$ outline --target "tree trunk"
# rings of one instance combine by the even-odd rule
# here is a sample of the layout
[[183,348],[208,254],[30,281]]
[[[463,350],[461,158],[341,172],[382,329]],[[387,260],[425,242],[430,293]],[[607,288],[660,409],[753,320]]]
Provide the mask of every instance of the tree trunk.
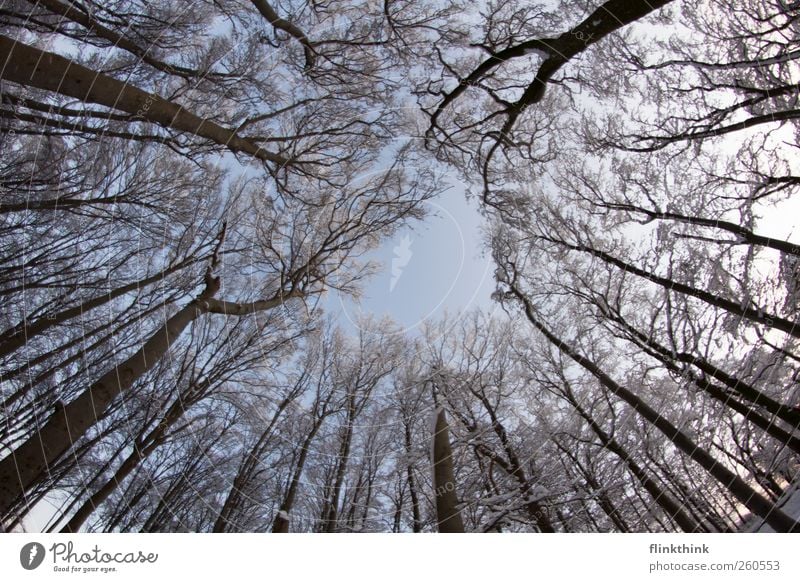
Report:
[[473,392],[481,401],[488,413],[492,422],[492,427],[499,439],[508,460],[508,464],[506,468],[511,476],[517,481],[520,493],[525,502],[526,509],[539,531],[543,533],[552,533],[556,531],[548,517],[542,505],[536,500],[531,498],[533,494],[533,490],[519,458],[508,439],[507,432],[497,415],[494,408],[484,394]]
[[327,507],[327,511],[323,515],[323,531],[330,534],[336,530],[338,515],[338,506],[345,473],[349,460],[355,416],[352,407],[348,414],[347,421],[347,425],[340,448],[337,459],[337,466],[332,490]]
[[70,519],[68,523],[62,528],[60,533],[77,533],[82,525],[95,509],[107,499],[114,492],[121,482],[125,480],[156,447],[152,445],[140,451],[136,445],[134,445],[134,450],[123,462],[112,477],[105,482],[97,491],[86,500]]
[[49,467],[54,463],[79,439],[90,429],[118,395],[125,392],[169,350],[170,346],[181,334],[203,311],[197,300],[193,300],[166,321],[145,343],[140,349],[124,362],[114,367],[72,401],[56,410],[50,418],[35,434],[0,462],[0,515],[5,515],[17,500],[48,471]]
[[571,390],[567,386],[567,399],[576,411],[587,423],[598,438],[603,446],[622,460],[630,472],[648,493],[656,504],[663,510],[665,514],[681,528],[684,532],[691,533],[704,531],[702,527],[685,512],[681,504],[659,485],[634,459],[620,443],[610,435],[604,431],[589,413],[581,407]]
[[[114,475],[83,503],[66,525],[62,528],[61,533],[76,533],[93,511],[109,497],[123,481],[165,441],[168,431],[177,421],[183,417],[187,410],[199,400],[203,390],[208,387],[208,382],[199,384],[193,383],[189,392],[195,393],[197,397],[186,396],[187,392],[179,392],[176,400],[171,404],[155,427],[146,433],[146,425],[133,444],[133,450],[117,469]],[[181,431],[173,431],[169,437],[173,437]]]
[[687,375],[675,362],[680,362],[694,366],[709,376],[722,382],[736,394],[731,393],[701,377],[689,373],[688,377],[698,387],[712,398],[734,410],[778,441],[785,444],[795,452],[800,454],[800,438],[794,436],[774,422],[738,399],[739,398],[765,409],[794,428],[800,427],[800,412],[778,402],[753,386],[732,376],[701,357],[684,352],[678,353],[673,352],[629,324],[619,314],[603,313],[625,329],[633,338],[634,343],[643,349],[650,355],[663,363],[667,369],[677,374]]
[[197,261],[191,259],[172,266],[144,279],[110,290],[106,293],[88,299],[73,307],[65,309],[57,313],[44,316],[32,321],[27,318],[13,327],[0,334],[0,357],[9,354],[23,346],[33,338],[60,324],[109,302],[116,298],[140,289],[162,280],[169,275]]
[[244,458],[234,479],[232,486],[214,525],[213,532],[219,533],[226,531],[231,515],[240,502],[242,488],[250,479],[253,472],[274,428],[283,412],[293,399],[288,397],[280,402],[269,424],[253,447]]
[[322,424],[321,419],[312,429],[302,444],[297,464],[288,488],[275,518],[272,529],[272,533],[288,533],[290,524],[289,516],[295,500],[311,443]]
[[439,533],[464,533],[464,526],[459,507],[455,481],[451,447],[449,437],[449,429],[444,408],[440,408],[437,412],[433,437],[433,452],[432,456],[433,470],[433,482],[436,505],[437,525]]
[[800,338],[800,322],[795,322],[767,312],[759,307],[749,307],[744,303],[739,303],[726,299],[708,291],[701,289],[663,277],[625,262],[609,254],[585,245],[574,245],[561,240],[547,237],[540,237],[544,240],[558,244],[568,249],[586,253],[599,258],[605,262],[615,266],[627,273],[628,272],[648,280],[662,287],[668,291],[674,291],[700,300],[708,304],[753,322],[777,329],[796,338]]
[[606,490],[597,479],[590,468],[583,465],[580,461],[577,454],[564,447],[558,446],[569,458],[583,477],[590,491],[595,494],[597,504],[611,521],[619,532],[628,533],[630,529],[609,497]]
[[412,444],[410,424],[408,420],[404,419],[404,440],[406,459],[407,483],[408,483],[412,509],[412,531],[419,534],[422,530],[421,516],[417,491],[413,473],[413,466],[411,460]]
[[50,91],[88,103],[95,103],[130,114],[169,129],[186,132],[210,140],[235,152],[244,152],[264,161],[273,162],[282,166],[287,164],[289,160],[263,149],[255,143],[240,137],[233,131],[205,118],[200,117],[158,95],[144,91],[128,83],[89,69],[54,53],[47,52],[0,35],[0,77],[22,85]]
[[597,378],[604,387],[627,403],[646,420],[660,431],[681,451],[701,466],[735,496],[737,500],[772,527],[775,531],[781,533],[800,532],[800,523],[778,508],[740,477],[725,467],[684,433],[633,393],[617,383],[600,369],[595,363],[579,354],[554,335],[536,318],[531,303],[515,286],[511,285],[511,292],[523,304],[525,313],[529,321],[556,347]]

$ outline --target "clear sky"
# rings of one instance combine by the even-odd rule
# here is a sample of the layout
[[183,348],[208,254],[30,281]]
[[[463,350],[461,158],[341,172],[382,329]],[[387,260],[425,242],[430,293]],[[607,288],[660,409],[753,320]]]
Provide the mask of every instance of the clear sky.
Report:
[[484,221],[477,211],[477,203],[466,200],[464,184],[456,178],[449,178],[450,188],[427,203],[428,216],[424,221],[403,229],[371,254],[370,258],[381,262],[382,270],[365,284],[363,296],[358,303],[337,294],[331,295],[326,303],[326,312],[338,314],[341,325],[347,329],[363,314],[389,315],[406,330],[416,329],[424,321],[438,318],[446,311],[456,313],[477,305],[486,308],[492,306],[490,295],[494,289],[493,268],[490,258],[484,249],[481,227]]

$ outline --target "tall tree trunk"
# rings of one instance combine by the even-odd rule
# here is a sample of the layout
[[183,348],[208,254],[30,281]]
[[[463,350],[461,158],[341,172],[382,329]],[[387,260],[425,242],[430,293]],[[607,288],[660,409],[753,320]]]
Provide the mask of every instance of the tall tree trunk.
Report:
[[460,512],[455,480],[452,453],[449,437],[449,429],[444,408],[440,408],[436,414],[433,438],[432,456],[433,470],[433,481],[438,531],[442,533],[464,533],[465,529]]
[[[194,448],[193,454],[189,455],[188,462],[184,465],[182,470],[170,484],[166,491],[159,495],[159,502],[155,509],[149,516],[140,529],[140,532],[163,532],[174,519],[175,511],[179,505],[177,501],[180,495],[186,491],[186,485],[203,461],[223,435],[219,434],[201,449],[199,445]],[[147,492],[153,484],[149,483],[144,487]]]
[[89,479],[84,479],[81,494],[75,495],[69,503],[62,506],[58,514],[52,517],[47,527],[43,529],[43,533],[55,533],[60,531],[59,524],[64,515],[72,514],[76,506],[83,505],[79,503],[83,493],[89,493],[94,487],[97,482],[102,482],[102,478],[106,475],[107,471],[113,467],[118,458],[130,445],[130,440],[123,440],[113,453],[106,458],[105,462],[96,469],[93,476]]
[[329,533],[335,532],[338,518],[338,507],[345,474],[349,460],[351,446],[353,433],[353,424],[355,420],[355,413],[351,403],[351,407],[348,413],[347,424],[343,438],[337,458],[337,463],[334,481],[330,497],[328,498],[327,510],[323,515],[323,531]]
[[313,427],[302,443],[297,463],[290,482],[274,521],[272,529],[272,533],[289,533],[290,520],[289,516],[294,504],[298,489],[311,444],[322,424],[321,420],[313,426]]
[[166,354],[172,344],[190,324],[204,312],[200,300],[194,300],[168,319],[144,344],[141,348],[125,361],[111,369],[73,400],[55,411],[48,421],[30,438],[0,462],[0,516],[5,516],[14,503],[33,485],[47,473],[49,467],[53,464],[96,423],[117,396],[130,388],[137,379],[145,373]]
[[242,489],[249,480],[258,463],[271,434],[281,415],[294,398],[289,395],[280,402],[269,423],[254,446],[250,449],[240,465],[228,495],[214,524],[213,531],[217,533],[226,531],[227,525],[234,510],[240,504]]
[[274,28],[285,32],[296,39],[303,45],[306,64],[306,71],[310,70],[314,65],[316,56],[313,44],[299,27],[293,23],[285,19],[281,18],[271,5],[265,0],[250,0],[261,14]]
[[234,152],[244,152],[264,161],[273,162],[282,166],[288,164],[289,160],[262,148],[253,142],[239,136],[233,131],[205,118],[197,116],[184,108],[153,93],[149,93],[131,84],[87,68],[57,54],[41,50],[0,34],[0,77],[22,85],[50,91],[88,103],[94,103],[131,114],[166,128],[190,133],[209,140]]
[[637,463],[631,454],[615,439],[603,430],[591,414],[580,405],[569,387],[565,386],[567,400],[580,416],[584,419],[595,434],[603,446],[622,460],[625,465],[630,472],[648,493],[656,504],[663,510],[665,514],[685,532],[690,533],[704,531],[701,525],[689,516],[684,510],[682,505],[658,484],[656,480],[652,478],[644,468]]
[[41,317],[32,321],[28,318],[0,334],[0,356],[7,355],[18,349],[35,337],[44,333],[52,328],[109,302],[116,298],[140,289],[162,280],[169,275],[197,261],[196,259],[182,261],[151,276],[117,288],[83,301],[79,304],[56,313]]
[[[68,523],[62,528],[61,533],[76,533],[93,511],[111,495],[127,477],[161,445],[165,442],[168,430],[174,425],[199,398],[187,397],[185,392],[179,392],[176,400],[171,404],[155,427],[148,432],[144,429],[133,443],[133,450],[117,469],[113,476],[109,479],[86,500],[70,519]],[[198,384],[190,384],[194,389],[189,391],[200,395],[203,389],[209,385],[208,381]],[[181,431],[173,431],[170,436],[173,437]]]
[[[782,253],[791,255],[800,256],[800,246],[787,241],[756,234],[751,230],[739,224],[719,219],[712,219],[673,212],[666,212],[658,210],[653,210],[630,204],[623,204],[598,202],[597,204],[606,208],[623,212],[633,212],[645,215],[652,219],[668,220],[710,228],[719,229],[734,234],[738,240],[723,240],[719,242],[734,244],[747,244],[775,249]],[[796,92],[797,87],[791,87],[792,93]],[[778,96],[773,92],[773,97]]]
[[743,318],[781,331],[796,338],[800,338],[800,322],[795,322],[767,312],[759,307],[749,307],[746,302],[734,302],[711,292],[669,279],[633,265],[604,252],[582,244],[574,245],[559,239],[547,237],[539,237],[545,240],[558,244],[568,249],[589,254],[617,267],[624,272],[633,274],[648,280],[662,287],[668,291],[674,291],[700,300],[708,304]]
[[554,346],[597,378],[604,387],[624,401],[646,420],[665,435],[677,448],[702,467],[734,495],[736,499],[756,515],[764,520],[777,532],[800,532],[800,523],[784,512],[753,488],[743,479],[724,466],[711,455],[640,398],[622,386],[618,384],[592,361],[575,351],[554,335],[537,318],[529,301],[513,283],[510,287],[512,293],[522,304],[527,318]]
[[607,492],[595,476],[590,468],[583,465],[580,461],[577,454],[564,447],[557,443],[562,452],[567,455],[585,481],[590,491],[595,495],[597,504],[611,521],[619,532],[627,533],[630,529],[609,497]]
[[420,514],[419,499],[413,473],[413,465],[411,461],[412,445],[411,430],[408,418],[404,420],[404,442],[406,457],[406,463],[407,481],[411,500],[412,512],[412,531],[419,534],[422,530],[421,513]]
[[538,102],[543,98],[547,84],[555,73],[568,62],[608,35],[644,17],[667,4],[673,0],[607,0],[576,26],[556,37],[532,39],[506,48],[499,51],[495,51],[471,72],[450,92],[446,94],[431,117],[431,127],[437,127],[437,120],[442,111],[470,87],[475,87],[493,69],[505,62],[538,51],[544,54],[545,58],[539,67],[533,80],[518,101],[507,105],[508,119],[501,130],[503,134],[509,134],[521,112],[526,108]]
[[499,439],[508,461],[507,466],[501,465],[517,482],[520,493],[525,502],[526,507],[530,517],[541,533],[552,533],[556,531],[548,517],[542,505],[536,500],[532,499],[533,491],[531,484],[525,472],[519,457],[509,441],[506,429],[500,421],[494,408],[484,394],[477,392],[472,392],[481,401],[488,413],[492,422],[492,427]]
[[61,533],[77,533],[83,524],[97,507],[105,501],[116,489],[149,455],[152,451],[156,449],[159,442],[157,441],[140,450],[138,446],[134,444],[134,450],[123,462],[111,478],[106,481],[95,493],[91,495],[73,515],[65,526],[61,529]]
[[735,396],[754,405],[762,407],[795,429],[800,426],[800,410],[782,404],[750,384],[729,374],[701,356],[685,352],[676,352],[669,349],[638,329],[629,324],[620,314],[604,310],[604,315],[620,326],[631,336],[634,343],[645,350],[648,354],[662,362],[671,371],[678,374],[683,373],[676,361],[696,367],[710,377],[720,381],[734,393],[729,392],[703,378],[691,374],[690,379],[700,388],[713,398],[734,409],[776,439],[786,444],[796,452],[800,453],[800,439],[792,436],[786,431],[745,404],[731,398]]
[[131,40],[107,27],[87,13],[72,7],[57,0],[26,0],[34,6],[43,6],[52,12],[82,26],[99,37],[111,43],[115,48],[125,50],[151,66],[165,73],[181,75],[186,78],[191,77],[214,77],[214,74],[206,71],[196,71],[176,65],[172,65],[156,59],[150,54],[148,49],[142,49]]

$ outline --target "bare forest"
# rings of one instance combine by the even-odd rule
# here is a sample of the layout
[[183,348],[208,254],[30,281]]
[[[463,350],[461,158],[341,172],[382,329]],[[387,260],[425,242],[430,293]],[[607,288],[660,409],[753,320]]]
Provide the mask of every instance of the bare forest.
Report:
[[[790,0],[194,0],[1,0],[0,13],[0,531],[99,532],[800,532],[800,48],[800,3]],[[483,254],[492,261],[494,291],[466,310],[440,310],[411,327],[377,312],[347,323],[337,311],[340,297],[357,302],[374,276],[388,268],[373,256],[395,236],[427,224],[432,206],[453,178],[468,185],[463,197],[481,218]]]

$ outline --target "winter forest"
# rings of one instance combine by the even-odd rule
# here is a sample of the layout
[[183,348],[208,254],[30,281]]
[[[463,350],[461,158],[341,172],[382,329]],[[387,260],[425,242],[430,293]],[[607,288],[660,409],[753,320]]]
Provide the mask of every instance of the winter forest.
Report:
[[[0,0],[0,531],[103,532],[800,532],[800,235],[794,228],[800,213],[800,2],[782,0]],[[481,221],[481,252],[491,263],[492,291],[466,310],[441,309],[411,328],[380,312],[344,322],[338,298],[358,302],[370,280],[389,269],[374,253],[410,229],[426,229],[435,202],[455,179],[467,185],[462,197]]]

